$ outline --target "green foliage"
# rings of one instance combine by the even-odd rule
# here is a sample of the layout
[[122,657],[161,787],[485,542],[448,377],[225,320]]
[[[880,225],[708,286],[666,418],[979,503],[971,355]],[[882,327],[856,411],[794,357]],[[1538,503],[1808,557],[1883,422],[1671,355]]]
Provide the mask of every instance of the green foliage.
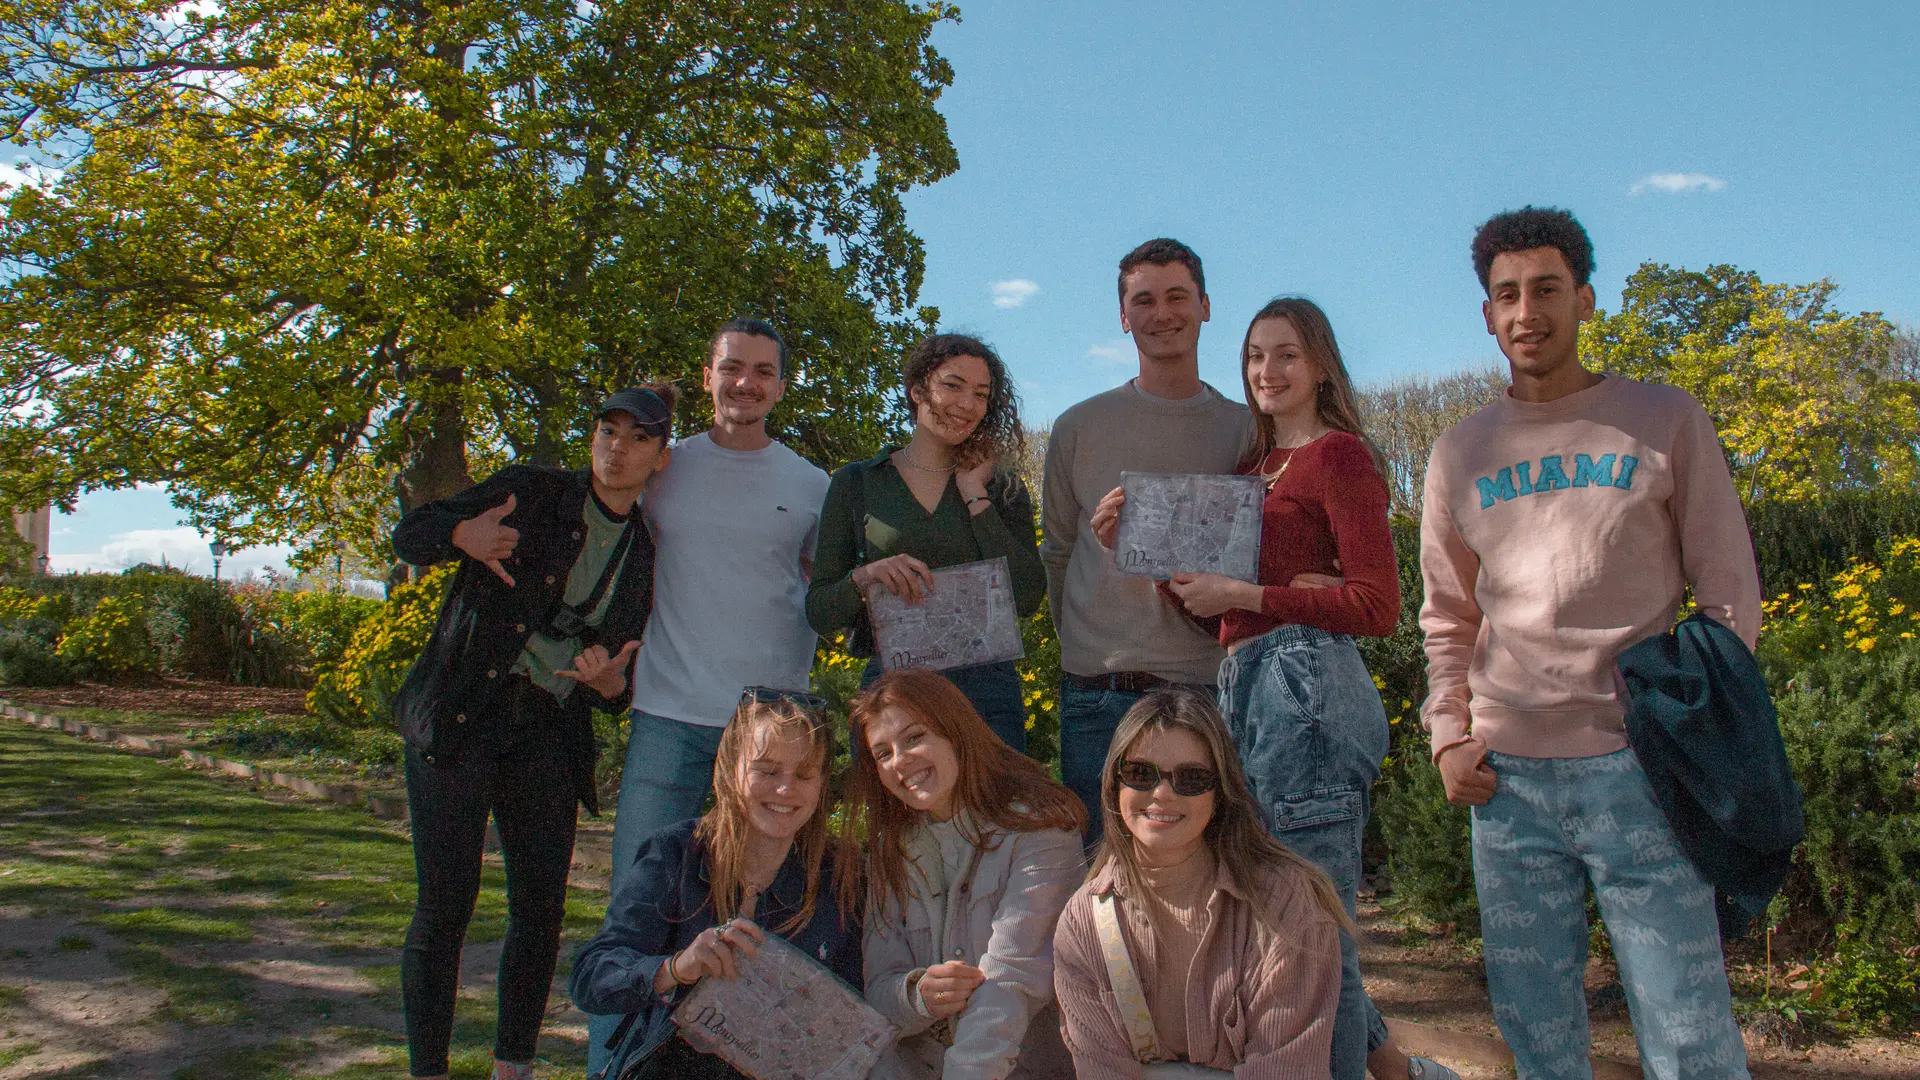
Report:
[[1900,487],[1832,492],[1807,500],[1766,500],[1748,505],[1746,515],[1765,590],[1772,593],[1828,578],[1855,563],[1874,560],[1901,537],[1920,536],[1920,490]]
[[434,568],[417,580],[397,587],[385,604],[359,622],[338,661],[319,670],[313,689],[306,702],[314,714],[346,727],[393,729],[392,703],[410,667],[429,640],[456,567],[451,562]]
[[[146,0],[29,6],[0,24],[0,123],[31,155],[60,161],[57,183],[14,187],[0,217],[0,386],[28,405],[0,416],[0,501],[37,506],[94,488],[165,480],[195,527],[249,544],[285,538],[305,564],[331,560],[341,547],[384,562],[396,484],[407,507],[467,485],[470,455],[554,463],[583,458],[592,406],[610,389],[651,375],[695,383],[709,333],[735,313],[769,314],[792,343],[791,384],[775,433],[822,464],[868,455],[887,433],[898,358],[936,315],[915,307],[925,253],[906,223],[903,194],[953,172],[958,161],[935,103],[953,72],[929,41],[934,26],[958,15],[946,3],[686,0],[427,5],[335,0],[224,4],[163,20]],[[680,419],[692,425],[706,410],[693,394]]]
[[1825,280],[1807,285],[1766,285],[1754,273],[1719,264],[1697,273],[1647,262],[1627,278],[1618,314],[1598,313],[1581,331],[1582,355],[1600,370],[1680,387],[1700,401],[1714,421],[1743,501],[1777,498],[1799,499],[1852,488],[1913,485],[1920,476],[1920,388],[1901,367],[1897,328],[1875,311],[1846,316],[1829,305],[1837,286]]
[[1058,636],[1051,620],[1048,601],[1043,600],[1040,609],[1021,626],[1025,654],[1019,664],[1023,702],[1028,710],[1026,755],[1043,763],[1056,766],[1059,754],[1059,699],[1061,672]]
[[77,619],[67,625],[56,650],[59,659],[80,673],[115,674],[152,671],[157,667],[158,657],[147,638],[145,604],[138,596],[103,597],[88,615]]
[[53,686],[64,685],[72,681],[72,673],[68,665],[58,655],[54,646],[47,637],[18,626],[0,627],[0,686]]
[[350,726],[322,716],[287,716],[248,712],[219,719],[207,733],[206,744],[228,748],[255,757],[306,756],[343,762],[359,767],[387,771],[399,768],[404,751],[398,734],[390,730]]

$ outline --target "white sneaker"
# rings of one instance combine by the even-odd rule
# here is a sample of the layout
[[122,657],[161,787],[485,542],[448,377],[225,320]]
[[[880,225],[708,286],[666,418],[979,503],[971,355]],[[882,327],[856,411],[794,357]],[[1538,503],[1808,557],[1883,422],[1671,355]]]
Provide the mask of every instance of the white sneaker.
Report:
[[1458,1074],[1449,1068],[1429,1059],[1416,1056],[1409,1056],[1408,1080],[1460,1080]]

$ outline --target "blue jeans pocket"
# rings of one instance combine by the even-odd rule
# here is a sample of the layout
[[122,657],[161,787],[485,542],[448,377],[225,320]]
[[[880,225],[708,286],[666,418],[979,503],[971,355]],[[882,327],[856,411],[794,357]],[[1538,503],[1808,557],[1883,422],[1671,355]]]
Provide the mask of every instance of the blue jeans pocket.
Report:
[[1361,834],[1365,826],[1365,801],[1362,792],[1350,785],[1282,795],[1271,808],[1273,834],[1289,848],[1315,864],[1331,878],[1350,912],[1356,899],[1360,870]]

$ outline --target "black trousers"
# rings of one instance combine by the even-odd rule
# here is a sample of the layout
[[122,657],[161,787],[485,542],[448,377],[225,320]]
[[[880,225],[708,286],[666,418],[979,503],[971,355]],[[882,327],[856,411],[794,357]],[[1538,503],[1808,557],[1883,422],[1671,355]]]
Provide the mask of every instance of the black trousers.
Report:
[[486,825],[490,813],[498,831],[507,880],[508,926],[498,969],[498,1016],[494,1057],[520,1063],[533,1059],[557,958],[576,823],[576,795],[562,738],[561,708],[550,694],[516,675],[506,686],[496,707],[470,721],[484,724],[461,763],[428,762],[410,747],[406,754],[406,777],[418,886],[417,905],[403,948],[401,974],[411,1073],[417,1077],[447,1073],[462,944],[479,892]]

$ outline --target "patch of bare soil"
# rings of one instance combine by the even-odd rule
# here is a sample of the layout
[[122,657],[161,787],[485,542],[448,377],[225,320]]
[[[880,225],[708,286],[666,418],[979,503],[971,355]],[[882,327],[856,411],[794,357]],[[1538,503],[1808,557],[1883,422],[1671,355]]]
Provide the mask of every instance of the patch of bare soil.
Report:
[[[1446,938],[1400,929],[1374,905],[1363,901],[1360,907],[1362,967],[1368,992],[1386,1017],[1497,1038],[1481,959],[1462,945]],[[1818,1042],[1801,1050],[1769,1043],[1748,1031],[1749,1069],[1755,1080],[1813,1077],[1881,1078],[1911,1080],[1920,1076],[1920,1041],[1862,1037],[1845,1043]],[[1629,1064],[1637,1074],[1637,1054],[1627,1009],[1611,965],[1596,959],[1589,963],[1587,982],[1594,1056]],[[1440,1061],[1457,1069],[1465,1080],[1490,1080],[1514,1075],[1512,1068],[1438,1056]]]
[[251,710],[280,715],[307,714],[305,689],[236,686],[212,681],[157,676],[149,681],[122,684],[84,683],[61,687],[6,687],[3,696],[21,706],[58,713],[62,709],[86,708],[143,712],[165,717],[205,719]]

